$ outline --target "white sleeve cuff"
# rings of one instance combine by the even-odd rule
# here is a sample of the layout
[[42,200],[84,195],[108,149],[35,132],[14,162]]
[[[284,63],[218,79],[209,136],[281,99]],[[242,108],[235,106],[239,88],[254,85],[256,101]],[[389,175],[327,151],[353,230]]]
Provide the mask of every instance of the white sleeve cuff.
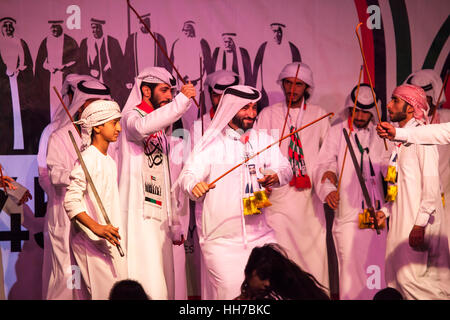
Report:
[[416,225],[421,227],[425,227],[428,223],[430,215],[422,212],[423,213],[419,213],[416,219],[415,224]]
[[406,129],[402,128],[395,128],[396,132],[394,140],[403,142],[407,142],[408,140],[408,134]]

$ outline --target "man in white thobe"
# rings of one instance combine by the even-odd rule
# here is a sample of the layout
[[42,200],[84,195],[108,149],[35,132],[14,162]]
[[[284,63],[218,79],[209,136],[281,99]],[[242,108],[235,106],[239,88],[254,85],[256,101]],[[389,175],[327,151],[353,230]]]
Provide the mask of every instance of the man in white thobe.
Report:
[[[240,295],[240,287],[244,278],[244,269],[251,251],[254,247],[276,241],[272,229],[267,225],[264,210],[251,211],[246,205],[251,194],[261,187],[275,188],[287,184],[292,175],[288,162],[280,153],[276,145],[268,151],[250,159],[255,154],[273,141],[270,136],[251,130],[256,116],[256,103],[261,97],[260,91],[248,86],[238,85],[225,89],[216,114],[210,126],[191,154],[176,185],[180,187],[192,200],[203,200],[203,211],[196,214],[196,221],[203,261],[208,280],[207,285],[210,286],[202,299],[232,299]],[[210,183],[245,158],[250,160],[219,180],[215,185]],[[256,182],[256,176],[263,178]]]
[[[445,92],[443,92],[443,84],[439,75],[433,69],[422,69],[410,75],[405,82],[411,84],[421,87],[425,91],[430,110],[428,115],[431,123],[450,122],[450,109],[445,109],[441,108],[442,104],[446,102]],[[437,147],[439,154],[439,173],[441,185],[441,192],[444,204],[448,204],[443,206],[447,216],[450,217],[450,145],[439,145]]]
[[[67,131],[72,131],[74,138],[79,146],[81,142],[80,136],[64,110],[60,109],[60,113],[55,119],[57,129],[49,137],[47,149],[47,160],[48,176],[51,183],[48,194],[47,210],[45,218],[44,231],[43,285],[43,298],[49,300],[58,299],[73,299],[73,290],[67,284],[71,282],[73,261],[70,256],[69,244],[70,222],[64,209],[63,202],[67,187],[70,182],[69,176],[76,160],[76,154]],[[89,103],[96,99],[110,99],[109,89],[103,84],[95,80],[88,81],[82,80],[77,83],[72,102],[68,107],[70,113],[75,119]]]
[[175,153],[174,139],[170,139],[171,125],[181,117],[191,104],[190,98],[195,97],[195,90],[192,84],[183,86],[180,93],[173,98],[172,91],[175,87],[175,79],[166,69],[158,67],[149,67],[140,72],[123,111],[122,126],[123,130],[118,147],[119,187],[125,230],[123,234],[123,241],[128,253],[128,267],[129,277],[140,282],[151,299],[174,299],[176,287],[182,283],[174,283],[175,273],[184,273],[184,259],[175,266],[173,259],[173,244],[181,244],[181,233],[187,234],[188,207],[183,198],[175,199],[183,205],[174,207],[175,195],[170,193],[171,181],[174,181],[181,170],[182,156]]
[[[312,274],[323,286],[328,287],[328,269],[327,264],[325,220],[323,206],[312,185],[310,179],[317,161],[317,156],[330,126],[329,120],[323,120],[306,129],[299,132],[296,141],[296,145],[301,144],[304,158],[300,163],[288,155],[293,151],[290,147],[292,139],[287,139],[282,142],[280,149],[283,155],[289,159],[295,176],[290,184],[274,190],[270,196],[272,206],[267,209],[267,222],[274,229],[277,241],[287,252],[288,256],[304,270]],[[285,100],[263,109],[257,119],[256,128],[264,129],[276,139],[326,114],[321,107],[309,103],[308,99],[312,94],[314,88],[313,73],[307,64],[296,62],[285,65],[278,78],[278,82],[281,86],[285,96]],[[292,88],[295,84],[292,102],[284,133],[282,132],[288,108]],[[300,64],[297,79],[294,77]]]
[[[378,224],[383,223],[386,217],[390,217],[387,241],[385,274],[387,285],[396,289],[407,299],[450,299],[450,273],[448,240],[449,228],[448,219],[443,210],[439,187],[438,152],[436,146],[425,146],[414,144],[399,144],[395,145],[390,161],[386,179],[388,183],[387,193],[389,204],[376,213]],[[387,107],[391,121],[396,122],[403,128],[414,128],[428,122],[427,116],[429,108],[424,90],[416,86],[407,84],[397,87],[393,92],[391,101]]]
[[[367,225],[362,225],[358,219],[367,207],[361,189],[354,183],[358,180],[352,161],[348,152],[342,129],[348,130],[353,145],[373,206],[378,210],[384,202],[382,179],[386,171],[390,153],[386,151],[382,140],[377,137],[374,121],[377,117],[372,93],[369,85],[362,83],[359,88],[355,87],[346,99],[344,111],[347,115],[346,119],[332,126],[319,152],[315,178],[315,186],[320,199],[336,211],[332,231],[337,253],[339,270],[339,298],[345,300],[371,300],[378,290],[385,287],[384,274],[386,239],[386,229],[379,235]],[[338,179],[341,179],[340,189],[337,191]],[[354,104],[356,110],[352,118]]]
[[[223,93],[226,88],[235,85],[242,84],[239,76],[234,72],[226,70],[219,70],[209,74],[205,80],[204,87],[205,99],[204,97],[205,112],[201,117],[201,118],[195,121],[190,129],[191,148],[193,148],[196,143],[199,142],[204,132],[208,129],[215,114]],[[203,264],[203,259],[200,259],[201,266],[200,270],[201,284],[201,296],[203,297],[208,296],[207,290],[212,286],[207,283],[208,279],[205,267]],[[201,215],[203,205],[203,201],[195,201],[195,215]],[[195,217],[191,223],[191,224],[195,226]]]

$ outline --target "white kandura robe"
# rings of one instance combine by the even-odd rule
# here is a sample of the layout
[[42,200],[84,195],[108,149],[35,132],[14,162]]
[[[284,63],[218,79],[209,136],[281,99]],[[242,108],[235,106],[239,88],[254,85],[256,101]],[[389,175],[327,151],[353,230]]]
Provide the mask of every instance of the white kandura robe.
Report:
[[[161,215],[162,220],[146,217],[144,213],[144,189],[142,173],[142,165],[144,158],[143,140],[150,135],[166,128],[180,118],[190,105],[190,100],[181,93],[176,96],[172,102],[161,107],[142,117],[139,112],[133,109],[124,113],[121,122],[123,128],[118,155],[120,165],[119,182],[119,190],[121,199],[123,224],[125,228],[124,242],[128,253],[128,269],[129,277],[140,282],[148,295],[154,300],[169,299],[174,299],[174,293],[178,284],[174,284],[174,265],[172,240],[169,230],[169,222],[166,212]],[[179,155],[173,157],[169,153],[170,176],[171,182],[175,181],[181,169],[182,161]],[[185,204],[182,210],[184,214],[180,219],[184,233],[186,236],[189,219],[188,204]],[[175,267],[180,272],[184,272],[184,261],[183,264]],[[180,148],[172,145],[171,150],[180,152]],[[181,212],[175,214],[172,209],[173,218]],[[180,284],[185,288],[187,284]]]
[[395,140],[412,143],[423,144],[450,144],[450,122],[445,122],[447,123],[433,124],[423,126],[419,128],[396,128],[396,133]]
[[[80,213],[85,211],[93,220],[102,225],[107,225],[100,210],[91,187],[87,181],[81,165],[77,162],[72,171],[64,202],[64,206],[71,222],[70,241],[71,249],[81,273],[83,281],[80,290],[75,289],[77,299],[107,300],[111,289],[115,282],[127,278],[126,263],[126,250],[124,258],[120,256],[116,247],[111,245],[107,240],[97,237],[95,241],[72,220]],[[117,182],[117,166],[111,157],[100,152],[95,146],[91,145],[81,153],[85,164],[111,223],[115,227],[119,228],[119,236],[123,230],[120,217],[120,203]]]
[[[437,147],[439,155],[439,174],[441,186],[441,192],[444,198],[444,210],[446,215],[450,220],[450,144],[443,145],[438,145]],[[438,109],[439,117],[441,122],[450,122],[450,109]],[[450,245],[450,236],[449,238],[449,247]]]
[[[343,161],[347,145],[343,133],[343,127],[349,132],[348,121],[346,120],[331,127],[318,155],[318,163],[314,176],[316,191],[323,203],[330,192],[338,190],[327,178],[323,184],[321,180],[323,175],[326,171],[334,172],[338,178],[342,175],[339,206],[335,211],[335,216],[332,229],[339,265],[339,297],[343,300],[372,300],[377,291],[386,287],[384,277],[386,241],[387,229],[382,230],[379,236],[373,229],[360,229],[358,215],[364,211],[362,205],[364,198],[349,151],[347,151],[345,165]],[[386,172],[389,160],[390,152],[385,150],[383,140],[378,137],[374,123],[370,121],[367,128],[361,129],[354,127],[355,131],[351,133],[351,141],[359,166],[361,155],[355,141],[355,132],[363,148],[369,148],[369,153],[364,152],[363,165],[363,173],[365,181],[373,206],[377,209],[375,200],[379,201],[380,205],[384,205],[384,200],[382,180]],[[375,176],[371,177],[369,158],[372,164]],[[371,266],[377,267],[373,272]],[[363,206],[367,209],[367,203]]]
[[[288,256],[304,270],[312,274],[323,286],[328,287],[328,269],[326,245],[326,226],[323,205],[315,193],[314,188],[301,190],[289,185],[272,191],[270,199],[273,205],[266,210],[268,224],[274,229],[276,237],[278,243],[287,250]],[[320,147],[325,138],[330,125],[326,118],[299,132],[300,139],[302,143],[307,172],[311,180]],[[286,102],[283,101],[263,109],[257,119],[256,128],[265,129],[276,140],[280,138],[287,110]],[[321,107],[307,103],[301,120],[294,124],[297,129],[326,114]],[[289,160],[288,149],[290,138],[286,138],[281,145],[281,152]],[[290,115],[295,118],[296,109],[291,109]],[[289,124],[287,124],[284,135],[289,134]]]
[[69,123],[51,134],[48,142],[47,157],[47,162],[48,174],[51,184],[47,194],[48,198],[47,209],[44,226],[44,240],[43,273],[43,298],[49,300],[58,299],[73,299],[73,294],[72,289],[68,288],[67,281],[71,281],[73,260],[70,255],[69,239],[70,229],[70,222],[65,211],[63,204],[66,189],[70,182],[70,173],[77,158],[75,150],[68,134],[69,129],[71,131],[78,146],[81,146],[81,140],[72,123]]
[[[212,119],[209,111],[207,111],[202,117],[194,121],[189,131],[190,144],[190,150],[192,150],[197,142],[202,138],[202,125],[203,127],[203,134],[207,130],[211,123]],[[198,250],[200,256],[198,260],[200,261],[200,295],[203,299],[206,297],[212,297],[211,288],[212,286],[209,282],[208,272],[205,265],[201,250]],[[195,201],[194,215],[197,216],[201,215],[203,208],[203,201]],[[198,227],[196,224],[197,234],[197,239],[199,236]]]
[[[398,289],[406,299],[450,299],[450,273],[448,239],[450,228],[448,222],[449,218],[443,212],[439,185],[438,152],[436,146],[426,146],[414,144],[403,144],[399,147],[397,171],[398,177],[398,194],[395,200],[390,206],[386,206],[383,210],[390,218],[390,227],[387,239],[385,277],[388,286]],[[428,248],[424,251],[413,250],[409,245],[409,235],[414,225],[425,226],[425,240]],[[414,130],[417,123],[413,117],[405,126]]]
[[[202,288],[202,299],[235,299],[240,293],[240,287],[245,277],[244,270],[251,252],[254,247],[276,242],[273,231],[266,223],[266,215],[263,208],[261,215],[243,216],[242,203],[244,196],[243,175],[248,169],[243,165],[222,178],[216,183],[216,187],[208,192],[203,199],[203,209],[201,213],[196,212],[196,223],[202,255],[203,263],[206,268],[207,282],[201,285],[209,288]],[[239,134],[227,126],[228,130],[221,134],[191,162],[185,163],[185,172],[181,179],[181,188],[194,200],[199,200],[192,194],[192,190],[196,184],[202,181],[211,182],[236,164],[244,160],[245,145],[239,140]],[[274,146],[248,162],[256,165],[257,177],[263,177],[259,172],[259,168],[270,168],[278,174],[280,185],[284,185],[290,181],[292,174],[288,161],[280,153],[278,148]],[[253,129],[247,144],[253,155],[274,141],[266,134],[258,135]]]

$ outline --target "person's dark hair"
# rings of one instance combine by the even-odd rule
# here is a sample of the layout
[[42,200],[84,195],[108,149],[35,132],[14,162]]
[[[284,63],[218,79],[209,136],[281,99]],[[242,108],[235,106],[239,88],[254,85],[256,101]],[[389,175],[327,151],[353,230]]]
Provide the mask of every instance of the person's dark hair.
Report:
[[126,279],[128,280],[124,280],[116,282],[110,291],[109,300],[149,300],[147,295],[141,284],[134,280]]
[[[301,300],[329,300],[329,297],[321,284],[310,274],[302,270],[298,265],[288,258],[286,254],[280,246],[276,244],[267,244],[261,247],[255,247],[250,254],[245,270],[245,279],[241,286],[241,296],[245,299],[278,299]],[[253,291],[249,284],[250,279],[256,274],[262,280],[269,280],[270,284],[265,290]]]
[[403,298],[400,292],[394,288],[390,287],[385,287],[387,288],[382,289],[376,293],[374,297],[373,296],[373,300],[403,300]]
[[142,87],[145,86],[149,87],[151,89],[152,95],[153,96],[154,89],[155,89],[158,84],[159,83],[151,83],[142,81],[140,87],[141,96],[143,96]]
[[310,96],[309,92],[307,90],[309,87],[309,85],[307,85],[304,93],[304,100],[305,102],[309,100]]

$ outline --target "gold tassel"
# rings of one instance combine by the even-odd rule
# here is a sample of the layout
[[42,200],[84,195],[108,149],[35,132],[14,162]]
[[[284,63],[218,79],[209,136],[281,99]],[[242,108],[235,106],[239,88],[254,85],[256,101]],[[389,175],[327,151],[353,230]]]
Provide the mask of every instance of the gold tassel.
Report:
[[387,192],[386,199],[384,199],[388,202],[392,202],[395,201],[398,191],[398,189],[396,185],[388,185],[387,188]]
[[260,190],[262,191],[258,191],[254,192],[254,193],[256,200],[256,205],[258,209],[268,207],[272,205],[269,200],[268,198],[265,190]]
[[359,213],[359,228],[362,229],[370,228],[370,222],[369,218],[370,216],[368,211],[366,210],[365,209],[363,213]]
[[244,215],[250,215],[261,214],[261,212],[256,205],[256,198],[253,194],[252,196],[243,199]]
[[441,193],[441,196],[444,209],[445,207],[445,197],[444,193]]
[[387,172],[386,176],[384,180],[388,182],[395,183],[396,183],[396,175],[397,175],[396,171],[396,167],[394,166],[389,166]]
[[[359,228],[362,229],[367,229],[371,228],[370,218],[370,214],[368,210],[366,208],[363,213],[359,213]],[[383,229],[385,228],[385,224],[383,221],[383,224],[379,226],[379,229]]]

